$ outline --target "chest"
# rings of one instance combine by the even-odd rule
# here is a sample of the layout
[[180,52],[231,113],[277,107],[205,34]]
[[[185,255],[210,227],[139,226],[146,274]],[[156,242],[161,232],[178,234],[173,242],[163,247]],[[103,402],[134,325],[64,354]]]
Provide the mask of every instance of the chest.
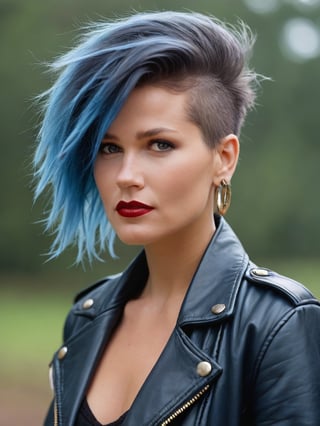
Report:
[[96,418],[104,424],[115,420],[129,409],[158,359],[170,336],[174,327],[173,319],[164,319],[159,316],[150,316],[146,322],[141,317],[125,316],[114,332],[104,351],[94,375],[87,394],[88,403]]

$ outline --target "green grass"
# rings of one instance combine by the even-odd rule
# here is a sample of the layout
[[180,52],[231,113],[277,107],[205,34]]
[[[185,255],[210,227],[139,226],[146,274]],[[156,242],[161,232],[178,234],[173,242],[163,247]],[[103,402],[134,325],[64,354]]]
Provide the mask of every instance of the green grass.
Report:
[[[83,284],[64,284],[60,281],[56,290],[52,283],[57,281],[58,277],[32,279],[28,278],[3,277],[0,292],[0,311],[1,315],[0,328],[1,343],[0,348],[1,363],[0,368],[0,383],[33,383],[38,386],[47,386],[47,369],[53,353],[61,344],[62,327],[66,314],[70,307],[73,295]],[[320,298],[320,284],[318,278],[320,274],[320,262],[316,260],[303,261],[299,260],[291,260],[287,261],[263,261],[258,264],[270,267],[281,273],[303,282],[316,296]]]
[[7,382],[14,383],[27,381],[36,384],[47,380],[47,375],[48,365],[51,359],[53,353],[61,343],[61,333],[63,321],[70,305],[61,297],[54,295],[42,295],[13,292],[1,292],[0,307],[1,316],[0,327],[1,345],[0,349],[1,363],[0,372],[1,382]]

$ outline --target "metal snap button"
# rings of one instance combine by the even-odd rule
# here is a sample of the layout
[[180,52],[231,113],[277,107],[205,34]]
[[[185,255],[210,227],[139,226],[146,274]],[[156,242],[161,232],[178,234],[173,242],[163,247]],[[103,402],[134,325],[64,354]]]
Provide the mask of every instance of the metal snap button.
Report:
[[255,268],[251,270],[251,274],[258,276],[262,276],[261,277],[265,276],[269,276],[270,274],[268,270],[267,269],[259,268]]
[[224,304],[217,304],[212,306],[211,311],[212,313],[217,315],[220,314],[225,311],[226,307],[226,305]]
[[65,346],[63,347],[59,350],[58,355],[57,355],[59,360],[62,360],[66,355],[68,351],[68,348]]
[[82,303],[82,308],[84,309],[88,309],[92,307],[94,303],[94,300],[90,298],[86,300],[85,300],[83,304]]
[[206,361],[201,361],[203,362],[199,362],[197,366],[197,374],[202,377],[209,375],[212,370],[212,367],[210,363]]

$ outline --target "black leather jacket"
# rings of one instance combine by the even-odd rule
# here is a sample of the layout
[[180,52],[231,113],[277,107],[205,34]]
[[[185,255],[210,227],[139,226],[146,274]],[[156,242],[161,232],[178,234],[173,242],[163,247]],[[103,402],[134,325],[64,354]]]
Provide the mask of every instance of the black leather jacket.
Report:
[[[139,426],[174,425],[193,426],[197,425],[228,426],[272,425],[283,426],[320,426],[320,304],[304,287],[293,281],[266,269],[258,268],[250,262],[240,243],[226,222],[222,219],[191,283],[180,312],[176,326],[164,350],[136,398],[126,419],[125,425]],[[98,361],[113,331],[120,319],[126,301],[140,293],[148,275],[145,257],[143,252],[122,275],[100,281],[79,295],[66,321],[63,346],[55,353],[52,363],[55,399],[49,411],[44,425],[53,425],[56,410],[56,424],[66,426],[75,425],[77,412]]]

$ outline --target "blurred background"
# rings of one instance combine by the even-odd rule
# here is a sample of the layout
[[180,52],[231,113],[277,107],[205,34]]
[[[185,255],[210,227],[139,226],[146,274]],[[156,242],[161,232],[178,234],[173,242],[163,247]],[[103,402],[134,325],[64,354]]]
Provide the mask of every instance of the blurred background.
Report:
[[319,136],[320,60],[320,0],[181,0],[160,1],[90,0],[0,0],[1,97],[0,112],[1,127],[0,184],[1,197],[0,222],[0,426],[40,425],[51,397],[47,378],[48,364],[53,353],[60,344],[62,325],[75,293],[100,277],[121,270],[136,252],[137,248],[126,249],[118,243],[117,250],[120,259],[115,261],[106,256],[106,262],[82,268],[73,266],[74,253],[72,249],[56,261],[46,262],[45,253],[51,242],[50,236],[44,236],[39,221],[46,206],[40,202],[33,206],[30,164],[40,118],[33,98],[51,84],[44,64],[71,47],[82,26],[93,20],[110,19],[136,11],[153,10],[193,10],[216,15],[221,19],[235,24],[239,18],[245,21],[258,36],[251,64],[257,72],[271,77],[272,81],[265,81],[260,90],[257,107],[249,116],[241,137],[242,149],[239,167],[233,182],[233,202],[228,218],[253,260],[303,282],[319,297],[320,293],[319,275],[320,271],[319,250],[320,227],[319,166],[320,151]]

